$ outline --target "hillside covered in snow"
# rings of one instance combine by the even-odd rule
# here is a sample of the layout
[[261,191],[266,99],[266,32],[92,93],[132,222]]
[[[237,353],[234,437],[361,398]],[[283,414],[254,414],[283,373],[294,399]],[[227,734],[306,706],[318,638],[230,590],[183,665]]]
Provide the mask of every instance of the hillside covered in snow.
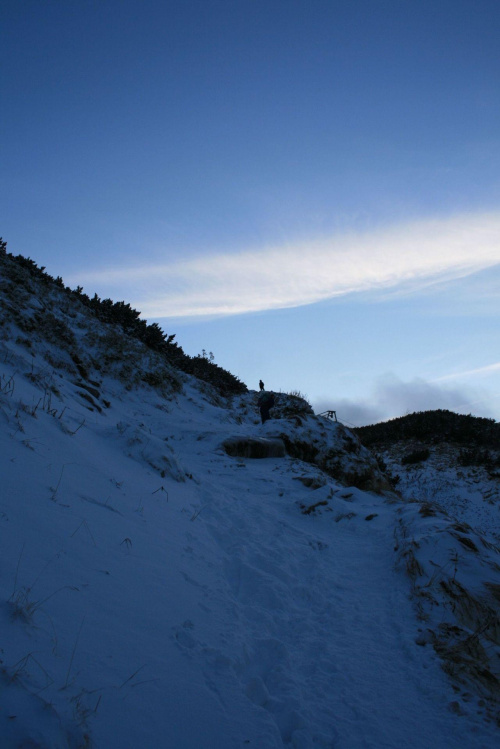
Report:
[[49,277],[33,263],[0,249],[0,746],[4,749],[157,749],[403,749],[490,749],[498,744],[500,682],[500,555],[498,545],[498,479],[494,474],[444,473],[439,489],[433,490],[438,463],[415,464],[403,475],[401,455],[369,449],[345,426],[315,415],[300,397],[277,392],[273,419],[261,425],[256,392],[203,357],[188,358],[160,329],[145,325],[127,305],[93,300]]
[[445,410],[415,413],[375,425],[355,429],[356,436],[379,456],[379,464],[392,474],[392,482],[406,499],[430,502],[461,522],[469,524],[496,543],[500,543],[500,425],[493,420],[454,413]]

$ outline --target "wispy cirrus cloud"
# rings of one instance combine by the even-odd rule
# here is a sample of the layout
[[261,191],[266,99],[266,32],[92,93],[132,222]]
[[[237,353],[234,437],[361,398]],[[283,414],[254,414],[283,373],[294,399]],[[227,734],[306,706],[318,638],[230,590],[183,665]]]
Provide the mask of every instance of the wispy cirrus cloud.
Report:
[[453,381],[478,377],[486,376],[500,371],[500,361],[492,364],[480,367],[446,375],[435,379],[433,382],[438,382]]
[[434,281],[463,277],[500,263],[500,212],[463,215],[445,219],[422,220],[370,232],[345,234],[307,241],[250,249],[229,254],[208,253],[192,259],[152,265],[145,263],[135,267],[76,273],[69,283],[92,284],[100,294],[129,299],[148,318],[229,315],[305,305],[352,293],[415,287]]

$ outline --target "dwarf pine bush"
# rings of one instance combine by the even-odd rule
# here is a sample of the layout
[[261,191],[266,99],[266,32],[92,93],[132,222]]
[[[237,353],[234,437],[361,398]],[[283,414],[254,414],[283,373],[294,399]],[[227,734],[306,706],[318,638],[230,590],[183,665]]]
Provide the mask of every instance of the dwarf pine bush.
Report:
[[[186,354],[175,340],[175,334],[166,334],[157,323],[148,324],[130,304],[123,301],[115,302],[108,298],[103,300],[96,294],[92,297],[88,296],[79,285],[74,291],[65,286],[61,277],[53,278],[30,258],[26,258],[21,255],[14,256],[6,251],[7,243],[0,237],[0,260],[12,298],[19,304],[21,294],[37,294],[37,285],[42,284],[46,289],[51,288],[59,294],[63,294],[73,302],[78,302],[90,311],[100,322],[117,328],[121,334],[140,342],[163,357],[166,363],[198,378],[212,385],[223,395],[241,394],[247,392],[247,387],[238,377],[213,362],[213,355],[192,357]],[[33,333],[38,326],[42,326],[46,334],[50,322],[52,326],[52,336],[69,345],[73,343],[72,334],[61,322],[48,318],[46,314],[36,320],[24,314],[22,309],[13,308],[9,310],[16,322],[25,333]]]

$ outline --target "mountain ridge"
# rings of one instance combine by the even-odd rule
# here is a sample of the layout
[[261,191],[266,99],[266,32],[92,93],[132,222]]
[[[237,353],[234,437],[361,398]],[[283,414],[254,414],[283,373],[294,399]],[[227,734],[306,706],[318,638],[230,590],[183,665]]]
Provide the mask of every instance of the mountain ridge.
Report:
[[260,424],[255,391],[229,392],[183,371],[115,323],[103,322],[86,306],[27,266],[20,273],[6,252],[0,258],[0,452],[2,456],[0,604],[0,731],[5,748],[82,749],[181,747],[188,749],[236,749],[250,745],[262,749],[394,749],[407,748],[486,749],[496,747],[499,697],[498,548],[492,539],[423,496],[405,496],[390,489],[376,457],[344,426],[311,414],[301,400],[281,393],[273,420]]
[[493,419],[455,413],[444,409],[436,409],[416,412],[375,424],[352,428],[366,446],[386,444],[407,439],[417,439],[423,442],[429,441],[433,444],[447,442],[476,447],[489,447],[500,450],[500,424]]

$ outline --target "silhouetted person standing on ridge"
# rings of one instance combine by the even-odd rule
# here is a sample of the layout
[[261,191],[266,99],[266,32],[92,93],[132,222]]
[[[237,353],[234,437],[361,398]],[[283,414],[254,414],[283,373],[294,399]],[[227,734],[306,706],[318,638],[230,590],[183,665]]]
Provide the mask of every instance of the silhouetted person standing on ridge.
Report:
[[260,391],[263,391],[264,389],[264,384],[262,380],[261,381],[260,379],[259,384]]

